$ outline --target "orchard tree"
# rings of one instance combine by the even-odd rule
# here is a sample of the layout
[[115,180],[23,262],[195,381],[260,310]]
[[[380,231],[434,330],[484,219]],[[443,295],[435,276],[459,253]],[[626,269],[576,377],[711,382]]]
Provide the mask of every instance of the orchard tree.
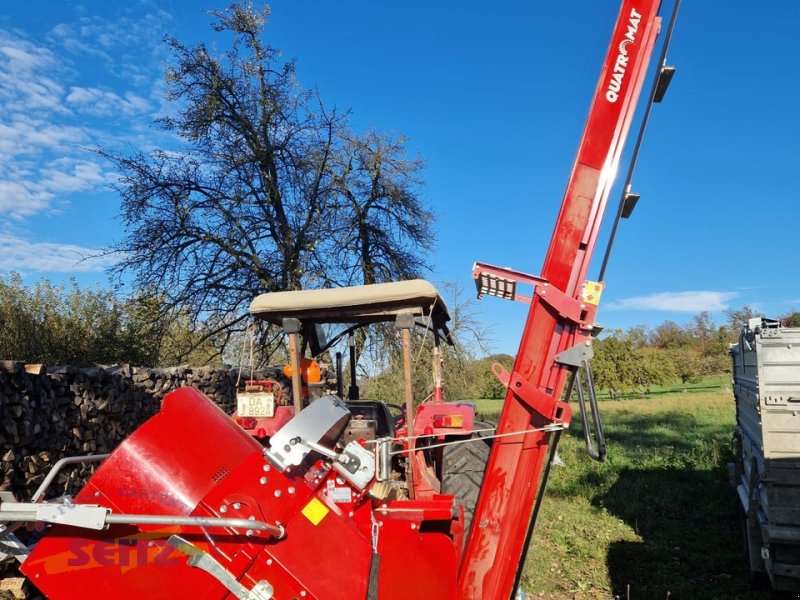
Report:
[[[405,147],[406,139],[370,130],[362,136],[348,135],[337,155],[338,162],[333,181],[336,203],[326,244],[320,246],[328,255],[336,257],[336,263],[343,272],[337,272],[341,279],[351,284],[371,284],[417,277],[427,268],[421,254],[432,250],[434,241],[431,227],[433,215],[420,199],[422,160],[408,158]],[[320,259],[320,266],[327,262]]]
[[800,311],[793,311],[789,313],[780,317],[780,321],[783,326],[788,327],[800,327]]
[[756,309],[749,305],[745,305],[738,309],[729,308],[725,312],[725,314],[728,319],[728,325],[730,329],[732,341],[736,340],[743,329],[747,326],[750,319],[751,319],[762,315]]
[[612,398],[616,398],[620,393],[631,390],[639,381],[637,374],[639,359],[632,341],[626,337],[622,331],[613,331],[594,341],[593,345],[595,353],[591,365],[595,383],[597,387],[608,391]]
[[126,155],[104,150],[100,152],[120,170],[119,188],[125,236],[109,250],[121,256],[113,271],[120,276],[132,274],[139,293],[164,298],[164,310],[194,323],[205,322],[204,336],[222,348],[243,329],[248,304],[257,293],[377,281],[418,274],[425,267],[421,257],[432,245],[431,218],[419,198],[421,162],[408,159],[402,142],[374,132],[360,138],[349,131],[345,115],[326,108],[318,95],[301,88],[295,78],[295,61],[282,61],[279,51],[263,40],[270,9],[233,4],[224,11],[212,11],[214,31],[233,38],[229,49],[217,56],[206,44],[187,45],[170,36],[166,41],[174,62],[165,75],[173,113],[158,120],[157,125],[180,140],[180,147]]

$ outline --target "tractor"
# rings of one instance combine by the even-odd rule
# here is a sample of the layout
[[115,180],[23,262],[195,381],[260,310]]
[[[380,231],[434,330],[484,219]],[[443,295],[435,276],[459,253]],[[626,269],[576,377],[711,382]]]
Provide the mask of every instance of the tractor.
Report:
[[[431,282],[416,280],[329,289],[291,291],[262,294],[252,301],[249,314],[283,330],[288,339],[289,361],[282,372],[291,379],[290,394],[285,394],[283,385],[277,379],[247,382],[245,390],[237,395],[237,410],[233,419],[247,431],[268,445],[270,437],[296,414],[325,393],[318,359],[344,339],[348,338],[350,383],[345,404],[352,416],[342,438],[344,446],[355,439],[370,446],[385,438],[392,439],[397,464],[393,471],[398,493],[404,497],[428,497],[442,491],[458,493],[467,516],[467,524],[473,510],[488,451],[488,438],[483,444],[461,445],[449,442],[468,439],[474,434],[481,438],[493,429],[491,424],[478,422],[476,427],[474,403],[445,403],[441,343],[454,345],[448,326],[450,318],[445,302]],[[406,387],[402,405],[361,398],[356,371],[356,333],[376,323],[393,323],[400,334],[404,357],[403,372]],[[411,348],[413,328],[420,329],[433,340],[431,355],[432,391],[423,401],[415,403],[411,386],[413,369]],[[345,398],[341,352],[336,352],[336,396]],[[346,492],[333,489],[330,494],[348,497]],[[333,335],[326,336],[325,327],[334,328]],[[305,348],[313,358],[302,356]],[[408,460],[414,463],[414,469],[408,468]]]

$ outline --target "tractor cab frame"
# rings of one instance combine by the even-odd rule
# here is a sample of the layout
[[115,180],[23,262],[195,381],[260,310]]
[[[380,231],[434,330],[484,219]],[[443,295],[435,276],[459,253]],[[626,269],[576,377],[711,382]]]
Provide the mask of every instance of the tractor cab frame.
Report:
[[[315,358],[333,347],[345,337],[349,338],[349,386],[346,404],[353,416],[344,436],[345,443],[355,439],[371,442],[378,438],[389,437],[401,443],[408,453],[404,470],[410,497],[426,497],[441,490],[442,470],[442,451],[424,451],[430,441],[441,441],[454,436],[470,436],[473,430],[475,417],[475,404],[444,402],[441,343],[454,344],[448,326],[450,316],[445,303],[433,284],[422,279],[329,289],[275,292],[259,295],[251,303],[249,312],[252,316],[282,328],[288,339],[289,361],[287,372],[292,374],[292,406],[276,407],[275,416],[281,423],[270,425],[263,419],[255,423],[245,423],[240,415],[234,415],[240,425],[253,425],[247,431],[275,431],[299,411],[315,396],[303,392],[304,379],[303,354],[306,347]],[[394,323],[402,341],[404,395],[402,401],[394,404],[361,399],[356,372],[356,331],[376,323]],[[431,370],[433,377],[432,393],[416,406],[412,383],[412,330],[416,326],[432,334]],[[344,398],[341,352],[336,353],[337,396]],[[327,340],[322,325],[345,325],[343,329]]]

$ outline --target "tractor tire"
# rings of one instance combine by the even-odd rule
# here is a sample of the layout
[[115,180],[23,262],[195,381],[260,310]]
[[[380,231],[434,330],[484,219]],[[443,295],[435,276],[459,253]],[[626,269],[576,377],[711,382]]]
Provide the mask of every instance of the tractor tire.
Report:
[[477,501],[479,495],[490,450],[491,439],[483,439],[477,435],[471,438],[473,441],[444,446],[443,459],[442,493],[453,495],[458,503],[464,506],[464,521],[465,533],[469,531]]

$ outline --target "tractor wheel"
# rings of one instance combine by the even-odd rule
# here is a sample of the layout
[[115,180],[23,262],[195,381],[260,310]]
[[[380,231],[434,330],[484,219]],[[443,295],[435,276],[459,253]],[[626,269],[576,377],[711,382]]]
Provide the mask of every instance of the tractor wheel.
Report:
[[464,508],[465,528],[465,533],[469,531],[481,486],[486,465],[490,451],[491,439],[484,439],[475,435],[467,442],[444,446],[443,459],[442,493],[453,495]]

